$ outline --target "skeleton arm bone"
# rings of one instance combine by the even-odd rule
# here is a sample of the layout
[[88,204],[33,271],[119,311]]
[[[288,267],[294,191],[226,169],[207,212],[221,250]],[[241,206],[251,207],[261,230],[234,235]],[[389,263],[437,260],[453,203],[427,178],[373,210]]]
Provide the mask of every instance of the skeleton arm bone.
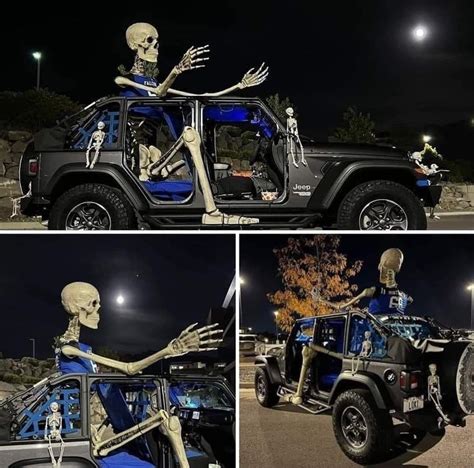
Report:
[[129,375],[134,375],[153,364],[162,359],[185,354],[194,351],[205,351],[214,350],[222,340],[216,339],[216,335],[220,335],[223,331],[216,328],[218,324],[202,327],[197,330],[193,328],[198,324],[193,324],[182,332],[178,338],[172,340],[165,348],[150,356],[142,360],[130,363],[126,363],[91,353],[84,352],[71,345],[66,345],[61,348],[61,352],[66,356],[70,358],[75,357],[81,357],[92,361],[118,370]]
[[220,91],[209,93],[197,94],[184,92],[170,88],[168,91],[171,94],[186,97],[217,97],[229,94],[235,91],[251,87],[257,86],[263,83],[267,78],[269,74],[269,67],[265,67],[265,63],[263,63],[255,73],[253,68],[248,71],[244,76],[240,82],[230,87]]
[[375,292],[376,287],[372,287],[372,288],[363,289],[365,290],[360,294],[344,304],[340,304],[337,308],[345,308],[349,307],[354,304],[358,303],[361,299],[366,298],[372,298]]

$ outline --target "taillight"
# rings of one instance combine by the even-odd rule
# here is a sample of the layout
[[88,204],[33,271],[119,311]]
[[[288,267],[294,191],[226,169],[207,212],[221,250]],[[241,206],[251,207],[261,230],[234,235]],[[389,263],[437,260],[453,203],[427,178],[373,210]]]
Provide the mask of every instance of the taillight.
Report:
[[38,173],[38,160],[36,159],[30,159],[28,162],[28,175],[31,176],[36,176]]
[[406,371],[402,371],[400,374],[400,388],[405,391],[409,391],[418,389],[420,385],[421,377],[421,371],[414,371],[410,372]]

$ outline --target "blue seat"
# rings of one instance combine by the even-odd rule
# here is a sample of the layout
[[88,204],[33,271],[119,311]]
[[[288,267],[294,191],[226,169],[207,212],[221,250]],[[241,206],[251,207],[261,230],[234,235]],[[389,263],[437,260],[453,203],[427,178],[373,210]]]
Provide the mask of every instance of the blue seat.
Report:
[[146,189],[155,197],[163,201],[182,201],[188,198],[193,191],[193,182],[189,180],[183,180],[179,181],[171,180],[173,181],[166,180],[157,182],[149,181],[142,182]]
[[103,458],[96,460],[100,468],[155,468],[154,464],[140,459],[126,452],[119,452]]
[[329,373],[331,374],[326,374],[321,376],[320,379],[320,386],[324,387],[325,388],[330,388],[333,386],[339,375],[339,373]]

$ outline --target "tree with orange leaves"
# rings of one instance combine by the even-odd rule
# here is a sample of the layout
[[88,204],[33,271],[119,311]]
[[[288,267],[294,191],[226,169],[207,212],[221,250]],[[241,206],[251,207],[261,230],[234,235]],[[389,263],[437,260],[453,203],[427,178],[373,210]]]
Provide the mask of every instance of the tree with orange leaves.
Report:
[[278,307],[277,322],[282,331],[290,332],[295,320],[302,317],[321,315],[335,312],[328,302],[336,303],[344,299],[351,298],[358,289],[357,285],[351,284],[350,280],[358,274],[362,267],[362,261],[358,260],[350,264],[346,254],[339,252],[341,237],[332,235],[318,235],[314,236],[303,236],[296,238],[290,238],[286,246],[274,251],[278,261],[278,272],[283,284],[282,289],[267,295],[270,302]]

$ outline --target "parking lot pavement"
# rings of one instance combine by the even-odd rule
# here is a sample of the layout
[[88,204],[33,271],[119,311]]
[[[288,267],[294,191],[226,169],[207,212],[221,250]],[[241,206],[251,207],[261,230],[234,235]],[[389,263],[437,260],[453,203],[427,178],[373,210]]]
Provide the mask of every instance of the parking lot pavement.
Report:
[[431,230],[474,230],[474,214],[469,214],[467,215],[441,215],[439,220],[434,220],[428,219],[428,229]]
[[[359,466],[348,459],[338,447],[332,428],[332,418],[330,412],[318,415],[311,414],[299,408],[286,405],[279,405],[272,409],[263,408],[256,401],[253,389],[240,389],[240,467],[245,468],[272,468],[276,467],[321,468],[331,467],[346,468]],[[473,442],[474,438],[474,416],[469,419],[466,428],[448,427],[443,437],[426,436],[416,443],[405,434],[398,440],[396,452],[385,463],[373,466],[383,467],[440,468],[466,468],[474,466]],[[404,425],[397,425],[397,433],[403,429]]]

